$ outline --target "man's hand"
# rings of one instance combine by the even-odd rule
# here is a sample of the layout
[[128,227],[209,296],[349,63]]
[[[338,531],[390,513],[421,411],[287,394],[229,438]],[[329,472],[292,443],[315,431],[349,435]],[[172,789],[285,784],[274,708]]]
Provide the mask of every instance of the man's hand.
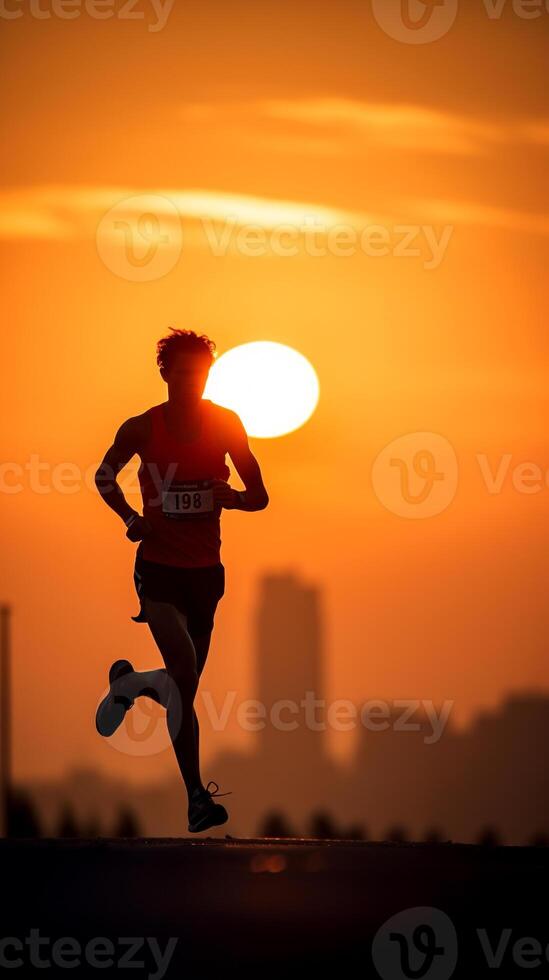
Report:
[[227,509],[235,509],[236,504],[238,499],[237,495],[237,491],[230,487],[228,483],[219,479],[213,479],[213,496],[214,504],[218,504]]
[[146,519],[139,515],[132,522],[126,533],[126,536],[130,541],[135,542],[142,540],[147,534],[151,533],[153,529],[150,523]]

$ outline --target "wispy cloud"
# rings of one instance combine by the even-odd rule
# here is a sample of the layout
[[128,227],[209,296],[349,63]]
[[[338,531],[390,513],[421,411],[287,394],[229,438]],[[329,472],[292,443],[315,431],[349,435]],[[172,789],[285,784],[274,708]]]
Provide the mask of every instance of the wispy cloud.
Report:
[[167,221],[183,219],[191,222],[232,223],[237,226],[252,225],[270,229],[284,225],[301,226],[310,218],[327,227],[343,222],[351,224],[357,220],[357,213],[316,202],[303,202],[201,189],[97,187],[66,185],[47,185],[39,187],[3,189],[0,193],[0,238],[28,238],[62,240],[89,236],[95,232],[98,224],[111,209],[116,208],[116,219],[135,218],[150,213]]
[[549,147],[549,121],[540,121],[536,122],[523,123],[518,129],[525,142],[536,144]]
[[[279,127],[298,123],[300,128],[299,145],[293,145],[288,134],[280,134],[279,150],[335,153],[338,146],[365,150],[376,146],[413,150],[417,152],[458,155],[480,155],[490,153],[503,144],[526,143],[544,146],[549,144],[549,121],[545,119],[505,121],[465,115],[414,104],[377,103],[338,97],[326,97],[296,100],[254,100],[229,103],[192,103],[181,108],[182,117],[188,121],[213,123],[234,126],[240,122],[245,129],[253,121],[273,124]],[[265,134],[258,133],[257,138],[265,141]],[[271,134],[271,145],[276,145]],[[323,137],[319,145],[319,133]]]
[[151,213],[166,222],[181,222],[189,233],[187,243],[197,245],[202,238],[194,233],[202,225],[202,231],[210,225],[255,226],[267,230],[287,226],[300,229],[311,223],[327,231],[341,225],[361,230],[372,225],[391,227],[406,224],[420,225],[439,224],[462,226],[475,225],[549,236],[549,215],[526,212],[469,201],[427,198],[402,199],[381,211],[351,210],[324,203],[286,200],[203,189],[143,188],[105,186],[45,185],[40,187],[3,189],[0,193],[0,239],[9,240],[27,239],[62,241],[93,238],[104,219],[115,207],[117,220],[137,219]]
[[418,199],[408,203],[411,210],[422,217],[423,222],[441,223],[457,225],[480,226],[496,229],[512,230],[545,236],[549,235],[549,215],[524,212],[513,209],[468,202],[437,199]]

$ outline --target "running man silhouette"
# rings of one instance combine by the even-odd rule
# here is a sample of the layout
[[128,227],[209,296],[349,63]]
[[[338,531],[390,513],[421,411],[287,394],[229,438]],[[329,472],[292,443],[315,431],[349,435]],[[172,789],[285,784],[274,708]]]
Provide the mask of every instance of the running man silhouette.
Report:
[[[172,333],[160,339],[156,345],[157,363],[168,388],[168,400],[121,424],[94,477],[100,495],[125,523],[128,540],[138,543],[134,568],[134,582],[140,602],[140,611],[133,621],[147,623],[165,663],[165,668],[137,672],[129,660],[116,660],[109,669],[109,691],[96,710],[96,728],[103,737],[113,735],[138,696],[148,696],[165,707],[168,730],[188,796],[188,830],[195,833],[228,821],[227,810],[213,799],[220,787],[212,780],[205,788],[201,780],[199,758],[199,727],[194,701],[210,644],[217,604],[225,591],[225,569],[220,557],[220,516],[222,508],[255,511],[264,509],[269,502],[258,462],[250,450],[246,431],[238,414],[203,397],[203,391],[215,356],[216,344],[205,335],[171,327]],[[115,477],[136,453],[141,457],[138,475],[143,503],[142,516],[129,506]],[[224,459],[228,452],[246,489],[239,492],[228,485],[229,469]],[[212,782],[217,791],[208,791]]]

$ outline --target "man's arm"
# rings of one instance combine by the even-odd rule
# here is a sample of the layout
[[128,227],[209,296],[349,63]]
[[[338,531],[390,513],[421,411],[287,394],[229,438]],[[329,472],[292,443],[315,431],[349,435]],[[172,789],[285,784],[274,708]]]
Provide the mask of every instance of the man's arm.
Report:
[[244,492],[234,491],[234,498],[233,509],[239,509],[249,511],[261,510],[267,507],[269,501],[269,497],[263,482],[261,471],[257,460],[250,450],[247,433],[241,420],[237,413],[230,411],[230,417],[228,447],[229,454],[241,479],[246,488]]
[[142,442],[142,423],[140,417],[134,417],[125,421],[117,431],[113,444],[107,451],[100,465],[95,474],[95,483],[99,493],[105,501],[121,518],[124,522],[133,514],[137,513],[127,502],[122,491],[116,479],[117,474],[131,459],[138,452]]

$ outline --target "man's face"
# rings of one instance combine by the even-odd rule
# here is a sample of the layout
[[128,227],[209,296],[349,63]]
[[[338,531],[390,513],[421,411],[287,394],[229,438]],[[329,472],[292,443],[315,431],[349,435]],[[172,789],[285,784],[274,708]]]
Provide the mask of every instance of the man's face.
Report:
[[201,398],[208,377],[210,366],[206,358],[198,354],[193,354],[178,352],[175,356],[168,370],[160,373],[168,385],[170,397],[174,397],[179,400],[191,400],[195,398]]

